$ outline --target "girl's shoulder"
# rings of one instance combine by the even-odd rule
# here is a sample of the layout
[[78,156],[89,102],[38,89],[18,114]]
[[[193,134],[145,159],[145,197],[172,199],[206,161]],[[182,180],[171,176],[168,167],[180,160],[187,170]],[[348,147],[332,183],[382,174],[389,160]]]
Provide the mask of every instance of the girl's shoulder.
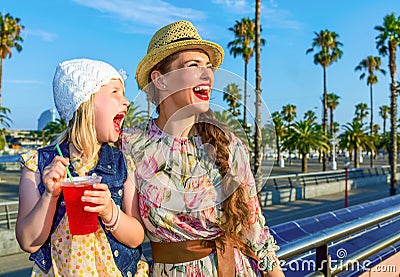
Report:
[[30,151],[20,154],[20,160],[21,162],[24,166],[32,171],[38,171],[38,151],[36,150],[28,150]]

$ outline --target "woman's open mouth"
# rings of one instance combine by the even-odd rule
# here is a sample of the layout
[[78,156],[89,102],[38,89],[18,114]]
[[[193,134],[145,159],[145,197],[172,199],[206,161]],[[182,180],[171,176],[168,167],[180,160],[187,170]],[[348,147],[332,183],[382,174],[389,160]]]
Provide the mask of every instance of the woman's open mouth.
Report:
[[122,112],[120,113],[119,113],[114,117],[113,121],[115,132],[116,130],[119,134],[120,133],[124,118],[125,118],[126,112]]
[[210,98],[210,93],[211,89],[210,85],[200,85],[193,88],[193,91],[196,97],[204,101],[208,101]]

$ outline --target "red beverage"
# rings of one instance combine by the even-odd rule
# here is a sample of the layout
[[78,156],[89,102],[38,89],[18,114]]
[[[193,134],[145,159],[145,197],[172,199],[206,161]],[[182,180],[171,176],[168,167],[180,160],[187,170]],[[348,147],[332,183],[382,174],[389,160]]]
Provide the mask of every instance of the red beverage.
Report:
[[88,212],[84,210],[84,206],[94,206],[94,204],[86,202],[82,202],[81,198],[83,195],[85,190],[92,190],[95,183],[100,183],[101,179],[101,176],[85,176],[81,177],[74,177],[72,182],[68,179],[62,180],[62,186],[68,219],[68,221],[71,235],[80,235],[92,233],[98,230],[98,213]]

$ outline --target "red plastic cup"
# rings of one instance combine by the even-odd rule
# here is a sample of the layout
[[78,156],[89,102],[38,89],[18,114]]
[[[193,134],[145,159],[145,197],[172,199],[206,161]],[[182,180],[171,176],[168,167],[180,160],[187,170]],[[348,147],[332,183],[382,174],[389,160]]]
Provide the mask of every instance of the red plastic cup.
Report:
[[95,204],[84,202],[81,199],[83,195],[85,190],[93,190],[93,184],[100,183],[102,176],[83,176],[81,177],[73,177],[71,182],[68,178],[63,180],[61,183],[65,201],[68,220],[70,232],[73,235],[78,235],[89,234],[97,231],[98,227],[98,213],[88,212],[84,210],[84,206],[95,206]]

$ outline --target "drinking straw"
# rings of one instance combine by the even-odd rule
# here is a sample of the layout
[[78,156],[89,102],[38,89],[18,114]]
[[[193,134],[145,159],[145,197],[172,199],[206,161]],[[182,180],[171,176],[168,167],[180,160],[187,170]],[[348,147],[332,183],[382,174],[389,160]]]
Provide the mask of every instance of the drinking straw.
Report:
[[[73,179],[71,178],[73,178],[70,172],[68,167],[66,165],[65,168],[69,179],[71,183],[72,181],[73,183]],[[60,148],[58,144],[56,144],[56,148],[58,152],[59,156],[63,157],[63,155]]]

